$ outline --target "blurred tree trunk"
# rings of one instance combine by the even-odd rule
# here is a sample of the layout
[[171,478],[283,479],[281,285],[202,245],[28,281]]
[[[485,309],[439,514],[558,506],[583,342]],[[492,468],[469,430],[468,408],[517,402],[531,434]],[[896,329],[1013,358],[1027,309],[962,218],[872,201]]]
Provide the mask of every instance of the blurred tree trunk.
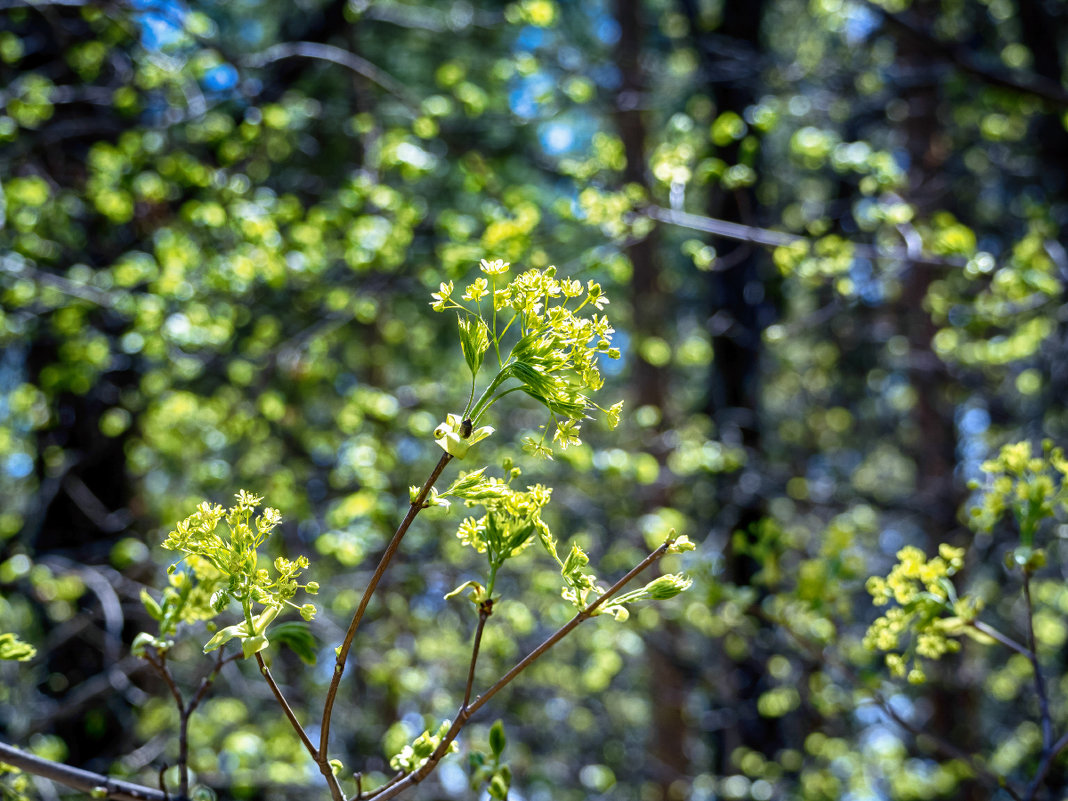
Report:
[[[706,280],[709,333],[713,351],[706,410],[715,426],[715,435],[724,442],[745,449],[748,465],[740,472],[723,476],[719,489],[720,529],[726,537],[726,580],[738,586],[749,585],[760,566],[733,548],[734,535],[747,537],[767,513],[761,467],[755,461],[763,450],[759,411],[761,390],[760,368],[763,331],[778,314],[775,301],[779,290],[767,272],[767,253],[747,243],[718,243],[722,251]],[[715,103],[715,114],[732,113],[742,117],[757,98],[761,77],[761,29],[765,6],[763,1],[725,4],[721,22],[714,32],[702,22],[696,0],[680,0],[705,80],[703,89]],[[717,768],[720,773],[734,772],[729,756],[739,747],[748,747],[770,756],[784,744],[777,720],[760,717],[756,702],[766,687],[766,654],[755,648],[744,657],[733,661],[722,653],[718,694],[738,712],[735,725],[717,731]],[[755,193],[751,187],[726,188],[713,184],[704,202],[709,216],[749,225],[761,225]],[[739,141],[718,149],[717,156],[732,165],[743,161],[743,147]],[[717,46],[717,41],[730,43],[729,47]]]
[[[934,553],[941,542],[959,542],[962,533],[957,514],[965,499],[963,484],[955,474],[956,452],[955,406],[958,401],[955,383],[946,364],[936,354],[931,343],[937,330],[925,308],[925,298],[935,277],[931,268],[912,263],[908,268],[895,316],[909,345],[907,373],[916,398],[905,440],[915,465],[915,507],[922,510],[919,524],[924,533],[927,553]],[[947,185],[942,174],[951,150],[937,114],[941,101],[942,68],[934,54],[913,38],[897,38],[897,61],[901,78],[899,97],[905,102],[908,116],[899,124],[908,157],[908,188],[905,200],[914,206],[920,219],[945,206]],[[943,669],[934,676],[931,697],[933,708],[926,727],[932,734],[974,754],[981,749],[975,689],[950,669]],[[978,801],[987,795],[975,780],[961,782],[956,797],[962,801]],[[939,6],[931,0],[924,0],[912,6],[912,12],[927,26],[937,15]]]
[[[661,366],[652,364],[641,357],[641,343],[649,337],[664,336],[665,321],[672,319],[670,300],[660,285],[660,250],[658,229],[654,228],[648,236],[627,245],[625,251],[633,269],[631,284],[632,325],[635,356],[632,360],[632,384],[637,406],[652,406],[660,411],[660,422],[644,446],[663,464],[667,454],[659,434],[672,428],[665,393],[668,386],[668,372]],[[655,767],[649,774],[660,787],[660,797],[666,799],[682,798],[671,785],[687,774],[683,712],[687,684],[675,659],[677,632],[664,626],[649,642],[649,673],[657,678],[650,684],[653,725],[652,760]],[[623,178],[626,183],[640,185],[648,191],[646,148],[647,133],[643,110],[646,104],[646,83],[641,61],[648,24],[640,0],[616,0],[615,13],[621,31],[614,56],[622,78],[614,116],[617,130],[623,143],[626,160]],[[652,495],[642,499],[643,513],[668,503],[662,482],[658,482]]]

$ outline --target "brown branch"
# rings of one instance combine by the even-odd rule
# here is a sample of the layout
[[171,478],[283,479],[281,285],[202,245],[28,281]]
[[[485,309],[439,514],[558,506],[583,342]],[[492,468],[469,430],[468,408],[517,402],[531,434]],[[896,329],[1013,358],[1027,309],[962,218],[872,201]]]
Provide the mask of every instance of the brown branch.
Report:
[[190,715],[195,711],[204,698],[217,677],[223,666],[238,659],[242,656],[241,652],[236,652],[224,658],[222,647],[218,652],[218,657],[215,665],[211,671],[202,679],[200,684],[192,699],[186,709],[187,714]]
[[482,637],[487,619],[492,613],[492,600],[488,599],[479,604],[479,617],[474,639],[462,708],[467,709],[473,688],[476,666]]
[[494,696],[534,662],[579,625],[594,616],[598,608],[617,594],[630,581],[665,555],[674,541],[668,541],[651,553],[600,596],[549,637],[519,662],[472,703],[461,706],[455,720],[435,750],[420,767],[395,784],[389,785],[367,796],[368,801],[385,801],[396,796],[425,779],[448,752],[451,745],[470,718]]
[[1030,652],[1030,660],[1033,670],[1037,696],[1039,700],[1043,750],[1043,755],[1051,749],[1053,740],[1051,714],[1045,679],[1038,658],[1033,618],[1033,605],[1031,591],[1031,576],[1029,571],[1024,569],[1023,585],[1026,607],[1028,645]]
[[313,759],[318,762],[318,754],[313,744],[302,726],[297,719],[292,709],[274,679],[261,654],[258,651],[255,655],[261,673],[264,677],[279,705],[282,709],[291,725],[300,738],[304,746]]
[[408,512],[397,529],[381,558],[350,623],[344,639],[338,649],[335,667],[324,706],[321,725],[320,742],[317,759],[321,771],[329,770],[328,759],[328,746],[332,711],[351,646],[366,609],[377,586],[399,547],[401,541],[417,514],[422,510],[427,496],[444,469],[453,458],[451,454],[444,453],[419,492],[412,502]]
[[1033,798],[1038,788],[1044,780],[1054,761],[1066,747],[1068,749],[1068,732],[1062,735],[1042,757],[1041,759],[1034,778],[1028,788],[1027,798]]
[[177,801],[164,792],[140,785],[109,777],[36,756],[0,741],[0,761],[27,772],[89,794],[105,792],[104,798],[113,799],[117,801]]
[[189,720],[207,693],[221,669],[227,663],[233,661],[241,656],[240,652],[224,658],[224,651],[220,648],[213,669],[201,681],[191,700],[187,705],[178,686],[166,665],[166,653],[146,650],[144,659],[157,670],[168,687],[178,708],[179,716],[179,754],[178,758],[179,780],[179,798],[188,798],[189,785],[188,752],[188,736]]

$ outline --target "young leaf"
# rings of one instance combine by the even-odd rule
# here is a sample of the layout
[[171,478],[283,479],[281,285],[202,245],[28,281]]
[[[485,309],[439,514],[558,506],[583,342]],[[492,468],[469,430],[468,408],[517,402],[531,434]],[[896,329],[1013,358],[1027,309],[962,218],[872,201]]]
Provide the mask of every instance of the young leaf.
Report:
[[482,364],[484,356],[489,346],[489,336],[488,327],[481,317],[473,316],[459,316],[458,321],[461,346],[465,359],[473,376],[477,374]]
[[489,743],[494,757],[499,757],[506,747],[507,741],[502,721],[498,719],[492,726],[489,733]]
[[289,647],[305,664],[312,665],[316,664],[317,658],[317,644],[314,636],[308,626],[296,621],[287,621],[272,627],[272,638],[276,643]]
[[163,614],[162,609],[157,601],[155,601],[145,588],[142,588],[140,596],[141,601],[149,615],[156,621],[161,621]]

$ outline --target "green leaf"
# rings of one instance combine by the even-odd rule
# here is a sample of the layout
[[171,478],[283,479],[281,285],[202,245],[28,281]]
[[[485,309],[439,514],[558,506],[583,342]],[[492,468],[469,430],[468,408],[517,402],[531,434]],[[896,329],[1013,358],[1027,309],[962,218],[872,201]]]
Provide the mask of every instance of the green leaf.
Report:
[[459,316],[458,321],[461,346],[467,364],[473,376],[477,374],[483,362],[484,355],[489,346],[489,332],[486,324],[479,316]]
[[470,590],[470,600],[477,605],[486,599],[486,590],[478,581],[470,580],[459,586],[444,596],[444,599],[448,600],[458,596],[467,590]]
[[491,797],[502,800],[507,799],[509,789],[509,785],[505,778],[498,773],[493,778],[490,783],[488,790]]
[[159,604],[149,593],[146,588],[142,588],[140,595],[140,599],[149,615],[156,621],[160,621],[163,615],[163,611]]
[[492,726],[489,732],[489,744],[494,757],[499,757],[506,747],[507,741],[502,721],[498,719]]
[[317,658],[317,642],[309,627],[298,621],[287,621],[272,627],[272,639],[277,643],[291,649],[305,664],[312,665],[316,664]]
[[205,645],[203,649],[205,654],[217,649],[236,637],[241,637],[243,638],[248,636],[247,628],[244,623],[232,625],[219,630]]
[[264,649],[269,645],[269,641],[265,635],[257,635],[255,636],[246,638],[242,640],[242,649],[244,657],[247,658]]
[[150,645],[160,651],[165,651],[174,646],[174,641],[157,637],[147,632],[140,632],[134,639],[131,645],[131,653],[136,656],[141,657],[145,656],[145,648]]

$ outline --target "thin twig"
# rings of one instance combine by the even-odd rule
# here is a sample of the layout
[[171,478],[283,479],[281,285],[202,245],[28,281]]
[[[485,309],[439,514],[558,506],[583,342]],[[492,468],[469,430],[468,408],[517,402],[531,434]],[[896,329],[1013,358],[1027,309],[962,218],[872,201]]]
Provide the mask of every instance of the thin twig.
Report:
[[862,0],[864,7],[882,18],[889,27],[921,44],[928,52],[955,66],[963,72],[991,85],[1038,98],[1061,108],[1068,107],[1068,92],[1057,82],[1038,74],[1021,70],[1006,71],[993,69],[979,62],[970,46],[964,43],[951,42],[940,39],[926,28],[902,15],[892,13],[880,5],[870,0]]
[[473,687],[475,672],[482,636],[487,619],[492,613],[492,600],[488,599],[479,604],[479,617],[473,644],[468,676],[466,684],[462,708],[466,709],[469,703]]
[[165,663],[165,656],[157,651],[155,657],[152,656],[152,651],[145,650],[145,658],[157,671],[166,684],[180,712],[184,711],[184,700],[182,694]]
[[981,621],[975,620],[968,623],[971,627],[985,635],[990,637],[999,643],[1024,656],[1031,660],[1033,656],[1033,652],[1029,649],[1012,638],[1004,634],[997,629]]
[[103,797],[117,801],[168,801],[169,796],[164,792],[140,785],[112,778],[36,756],[0,741],[0,761],[18,768],[33,775],[41,777],[89,794],[99,794],[101,789],[106,793]]
[[1034,777],[1028,788],[1027,799],[1033,798],[1035,793],[1044,780],[1054,761],[1066,747],[1068,749],[1068,731],[1054,743],[1047,753],[1042,756]]
[[465,703],[459,710],[456,718],[435,750],[419,768],[391,786],[387,786],[367,796],[368,801],[385,801],[398,795],[423,780],[449,751],[451,745],[467,722],[477,711],[528,667],[579,625],[595,615],[597,609],[617,594],[630,581],[661,558],[673,544],[669,541],[657,548],[600,596],[571,619],[519,662],[472,703]]
[[[850,665],[842,659],[826,653],[823,648],[807,641],[790,626],[788,621],[769,614],[755,606],[750,612],[764,621],[780,627],[815,663],[833,665],[852,685],[868,695],[884,713],[918,741],[922,737],[930,740],[937,750],[968,765],[978,779],[992,789],[1002,789],[1015,801],[1024,801],[1007,779],[984,765],[972,755],[945,739],[916,726],[899,714],[878,690],[868,686]],[[1006,641],[1016,644],[1005,636]],[[997,630],[987,627],[991,632]]]
[[187,714],[191,715],[200,704],[217,677],[221,670],[227,663],[235,661],[242,656],[241,652],[236,652],[228,656],[224,657],[224,649],[220,647],[215,667],[202,679],[198,688],[186,709]]
[[1030,572],[1024,569],[1023,585],[1026,609],[1028,644],[1030,651],[1030,659],[1034,674],[1037,695],[1039,700],[1043,748],[1043,755],[1051,748],[1053,740],[1052,721],[1045,679],[1038,658],[1033,618],[1033,605],[1031,591],[1031,579]]
[[154,658],[151,650],[145,650],[145,657],[157,670],[168,687],[177,706],[179,715],[179,750],[178,757],[179,785],[179,797],[184,798],[188,797],[189,782],[188,767],[188,726],[189,714],[186,709],[184,698],[174,679],[166,665],[166,653],[156,650]]
[[422,509],[432,487],[453,457],[445,452],[412,502],[408,512],[397,529],[381,558],[349,625],[344,640],[338,649],[335,667],[324,706],[321,725],[320,740],[317,759],[321,772],[327,769],[329,736],[332,711],[349,653],[357,630],[372,596],[385,571],[393,558],[406,532],[416,516]]
[[247,57],[243,62],[251,67],[261,67],[273,62],[294,57],[322,60],[344,67],[362,76],[396,97],[412,112],[418,114],[420,109],[419,104],[402,83],[391,75],[371,62],[351,52],[332,45],[303,41],[277,44],[260,53]]
[[297,719],[292,709],[274,679],[261,654],[258,651],[255,655],[261,673],[264,677],[276,699],[291,725],[298,735],[312,759],[318,761],[318,754],[313,744],[302,726]]
[[[801,243],[809,247],[813,246],[817,240],[797,234],[773,230],[656,206],[647,206],[640,210],[649,218],[663,223],[705,232],[718,237],[770,247],[781,247]],[[885,249],[865,243],[849,242],[854,256],[875,260],[897,260],[930,267],[959,269],[966,266],[968,260],[958,257],[940,257],[925,253],[901,249]]]

